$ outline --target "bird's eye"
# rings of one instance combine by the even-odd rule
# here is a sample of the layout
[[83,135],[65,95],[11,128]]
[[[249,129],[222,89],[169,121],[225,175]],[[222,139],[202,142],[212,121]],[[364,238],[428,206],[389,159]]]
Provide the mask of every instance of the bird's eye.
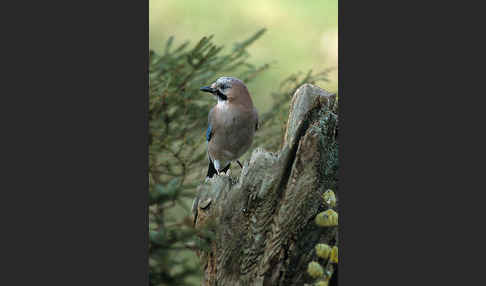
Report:
[[228,88],[228,86],[224,84],[220,86],[220,90],[221,88],[223,90]]

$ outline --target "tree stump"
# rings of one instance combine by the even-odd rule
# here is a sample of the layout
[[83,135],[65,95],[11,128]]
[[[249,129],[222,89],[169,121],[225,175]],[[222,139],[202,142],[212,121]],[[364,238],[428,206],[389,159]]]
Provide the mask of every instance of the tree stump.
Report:
[[[323,228],[316,225],[314,221],[316,215],[325,208],[321,197],[325,190],[332,189],[338,198],[337,182],[338,178],[337,109],[336,95],[327,92],[316,86],[305,84],[295,92],[292,98],[283,146],[279,152],[273,153],[257,148],[252,152],[250,161],[245,163],[238,179],[227,176],[215,176],[198,187],[192,210],[195,228],[208,230],[213,234],[208,249],[199,249],[197,253],[201,260],[204,271],[203,285],[303,285],[315,281],[306,273],[308,262],[318,259],[314,249],[316,243],[337,244],[337,227]],[[338,205],[334,209],[338,211]]]

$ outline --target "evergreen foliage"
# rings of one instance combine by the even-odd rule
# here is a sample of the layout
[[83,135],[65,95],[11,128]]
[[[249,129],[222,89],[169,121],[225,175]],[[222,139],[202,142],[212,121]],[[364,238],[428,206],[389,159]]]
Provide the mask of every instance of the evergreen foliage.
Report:
[[[197,247],[205,247],[202,240],[194,240],[195,230],[189,217],[191,203],[196,187],[202,182],[208,164],[206,152],[205,136],[208,112],[214,104],[214,99],[206,94],[199,91],[200,87],[212,82],[221,76],[236,76],[247,84],[270,66],[265,63],[260,66],[254,66],[248,62],[250,55],[246,49],[264,33],[264,28],[248,39],[234,45],[233,49],[227,52],[212,42],[212,36],[202,38],[194,47],[190,48],[188,41],[174,49],[172,37],[168,40],[164,51],[160,54],[150,50],[149,77],[149,236],[149,269],[150,285],[188,285],[187,277],[200,275],[200,269],[194,255],[182,255]],[[289,101],[297,88],[304,83],[314,83],[321,80],[326,80],[327,71],[313,75],[311,71],[304,75],[296,73],[284,80],[279,90],[271,94],[275,105],[268,112],[260,114],[260,125],[253,146],[261,146],[271,150],[277,150],[282,139],[288,114]]]

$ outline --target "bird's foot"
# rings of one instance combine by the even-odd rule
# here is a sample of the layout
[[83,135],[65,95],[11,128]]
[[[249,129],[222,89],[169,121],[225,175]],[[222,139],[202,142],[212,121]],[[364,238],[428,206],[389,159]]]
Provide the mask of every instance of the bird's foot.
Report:
[[218,175],[220,176],[224,176],[229,177],[231,172],[230,173],[230,169],[225,170],[227,171],[218,171]]

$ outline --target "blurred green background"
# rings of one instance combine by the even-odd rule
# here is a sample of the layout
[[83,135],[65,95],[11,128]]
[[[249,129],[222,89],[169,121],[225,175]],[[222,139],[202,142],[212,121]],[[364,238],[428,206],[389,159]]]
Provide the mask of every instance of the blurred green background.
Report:
[[149,47],[157,52],[163,51],[167,39],[171,36],[175,36],[174,47],[188,40],[194,45],[204,36],[214,35],[214,42],[228,49],[232,48],[233,43],[240,41],[249,37],[261,28],[267,28],[267,32],[249,48],[251,63],[259,66],[265,63],[270,63],[270,68],[261,75],[248,86],[256,105],[257,109],[263,112],[271,108],[272,102],[270,95],[271,91],[277,90],[280,82],[291,74],[301,71],[305,73],[311,68],[314,72],[319,72],[329,68],[335,68],[328,74],[329,82],[318,84],[323,88],[333,92],[337,92],[338,84],[337,72],[338,60],[338,0],[249,0],[245,1],[187,0],[149,0]]

